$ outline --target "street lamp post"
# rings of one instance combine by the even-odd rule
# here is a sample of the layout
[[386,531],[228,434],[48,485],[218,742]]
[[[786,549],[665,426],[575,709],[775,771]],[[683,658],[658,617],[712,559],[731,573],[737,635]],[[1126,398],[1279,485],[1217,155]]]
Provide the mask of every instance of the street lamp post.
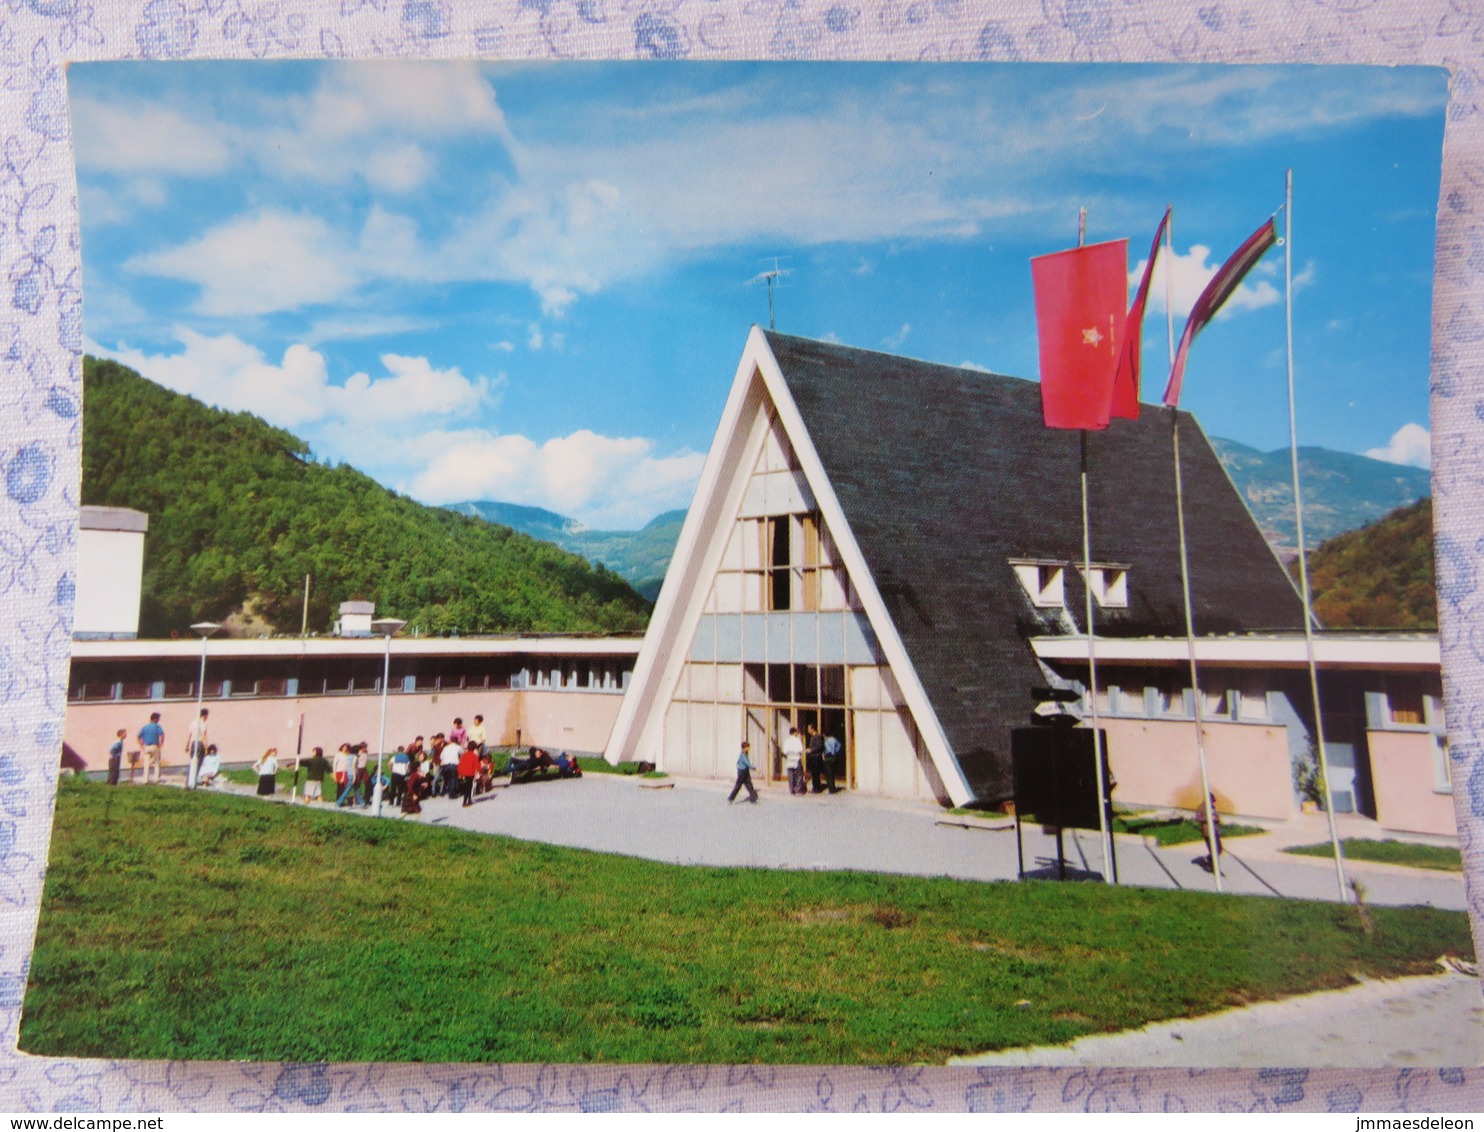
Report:
[[[191,629],[200,636],[202,647],[198,679],[197,714],[196,720],[199,725],[204,695],[204,680],[207,652],[207,643],[209,638],[222,628],[221,624],[209,622],[202,622],[191,625]],[[199,763],[194,743],[188,747],[188,762],[186,774],[186,789],[191,790],[196,789]],[[200,753],[204,757],[204,748]]]
[[384,637],[385,646],[384,659],[384,671],[382,684],[380,735],[378,746],[378,756],[376,776],[374,787],[374,817],[382,816],[383,791],[382,778],[385,745],[387,710],[389,689],[390,649],[392,637],[406,625],[406,621],[393,618],[375,619],[371,624],[372,630]]

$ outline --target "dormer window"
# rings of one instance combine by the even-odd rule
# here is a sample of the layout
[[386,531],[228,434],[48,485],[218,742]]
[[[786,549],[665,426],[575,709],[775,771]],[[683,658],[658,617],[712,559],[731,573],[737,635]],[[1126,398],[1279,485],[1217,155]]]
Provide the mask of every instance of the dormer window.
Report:
[[1091,567],[1091,591],[1099,606],[1103,608],[1128,608],[1128,567],[1124,565],[1094,563]]
[[1064,586],[1064,564],[1059,562],[1037,561],[1012,561],[1011,564],[1024,590],[1037,608],[1061,608],[1065,605]]

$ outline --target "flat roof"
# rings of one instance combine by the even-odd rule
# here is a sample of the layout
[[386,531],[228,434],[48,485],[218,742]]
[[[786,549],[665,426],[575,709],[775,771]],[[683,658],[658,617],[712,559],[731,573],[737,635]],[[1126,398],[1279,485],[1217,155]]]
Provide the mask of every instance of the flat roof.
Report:
[[86,530],[100,530],[144,533],[148,530],[149,514],[129,508],[86,505],[79,509],[79,528]]
[[[1441,669],[1439,640],[1436,634],[1414,633],[1349,633],[1319,632],[1314,635],[1315,663],[1324,668]],[[1250,634],[1195,638],[1196,662],[1213,665],[1299,668],[1307,666],[1307,650],[1303,633]],[[1186,637],[1107,638],[1094,638],[1095,656],[1099,662],[1121,662],[1157,665],[1187,662],[1189,655]],[[1087,662],[1088,642],[1084,635],[1031,638],[1031,644],[1038,658],[1050,661]]]
[[[637,637],[530,637],[392,638],[391,651],[395,657],[454,656],[463,657],[536,655],[631,658],[637,655],[643,638]],[[295,658],[382,657],[386,648],[383,637],[365,638],[314,637],[308,638],[211,638],[207,655],[220,659],[276,657]],[[200,657],[201,641],[193,637],[173,640],[73,640],[73,659],[121,661]]]

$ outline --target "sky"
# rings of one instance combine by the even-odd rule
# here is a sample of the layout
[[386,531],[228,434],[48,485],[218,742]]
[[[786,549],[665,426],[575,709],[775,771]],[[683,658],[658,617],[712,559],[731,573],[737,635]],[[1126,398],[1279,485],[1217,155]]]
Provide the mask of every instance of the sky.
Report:
[[1169,257],[1174,334],[1214,270],[1283,202],[1285,170],[1295,178],[1291,247],[1271,250],[1192,348],[1181,401],[1210,433],[1268,451],[1288,445],[1283,285],[1286,253],[1291,250],[1299,442],[1427,467],[1430,304],[1447,73],[1427,68],[1048,65],[213,61],[86,63],[68,69],[83,239],[85,348],[212,405],[255,413],[305,439],[318,459],[348,463],[426,504],[489,499],[546,507],[597,528],[631,529],[690,501],[750,326],[769,322],[765,271],[781,271],[773,298],[778,331],[1034,379],[1039,375],[1029,258],[1075,245],[1081,208],[1088,242],[1128,238],[1131,293],[1166,205],[1173,204],[1174,255],[1158,259],[1144,330],[1144,401],[1158,402],[1168,370],[1163,270]]

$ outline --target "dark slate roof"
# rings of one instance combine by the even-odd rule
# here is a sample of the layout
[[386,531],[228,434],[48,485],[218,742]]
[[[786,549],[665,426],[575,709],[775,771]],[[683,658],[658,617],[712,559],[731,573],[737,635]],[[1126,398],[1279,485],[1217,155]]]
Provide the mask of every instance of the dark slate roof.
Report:
[[[877,585],[969,783],[982,800],[1010,797],[1009,731],[1028,722],[1030,687],[1045,681],[1025,637],[1048,631],[1009,566],[1012,559],[1082,560],[1079,432],[1044,428],[1037,383],[771,333],[770,346]],[[1146,406],[1137,421],[1116,420],[1106,431],[1088,434],[1092,561],[1129,565],[1129,609],[1095,614],[1100,635],[1184,635],[1169,410]],[[1192,416],[1180,413],[1180,445],[1196,633],[1303,628],[1301,601]],[[1078,571],[1065,570],[1067,609],[1080,627],[1084,597]]]

